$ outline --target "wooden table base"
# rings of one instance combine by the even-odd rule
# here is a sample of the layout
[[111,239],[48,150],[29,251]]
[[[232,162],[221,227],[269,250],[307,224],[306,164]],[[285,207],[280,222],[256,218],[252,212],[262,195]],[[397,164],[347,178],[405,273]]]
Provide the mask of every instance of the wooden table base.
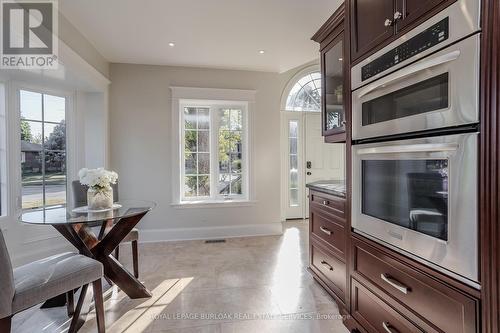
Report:
[[115,223],[112,221],[102,221],[101,230],[98,238],[91,229],[88,224],[83,223],[54,225],[55,228],[70,242],[79,250],[80,254],[88,256],[101,262],[104,267],[104,276],[114,283],[132,299],[151,297],[152,296],[145,286],[118,261],[114,257],[110,255],[120,243],[143,217],[147,214],[145,212],[131,217],[122,218]]

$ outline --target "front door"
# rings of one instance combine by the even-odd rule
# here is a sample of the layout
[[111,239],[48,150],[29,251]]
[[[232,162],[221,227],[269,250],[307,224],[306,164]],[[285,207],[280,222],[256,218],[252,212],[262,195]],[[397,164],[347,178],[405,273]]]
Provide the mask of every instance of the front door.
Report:
[[[324,138],[321,133],[321,114],[309,112],[304,114],[305,122],[305,157],[304,161],[305,167],[305,184],[321,180],[344,179],[344,173],[345,153],[344,144],[339,144],[325,143]],[[305,197],[304,202],[306,203],[304,212],[306,219],[309,215],[309,209],[308,200],[309,192],[306,188],[304,192]]]
[[324,143],[324,139],[321,133],[321,113],[311,112],[282,112],[282,131],[284,140],[283,169],[282,189],[285,219],[296,219],[309,218],[308,190],[304,186],[308,183],[320,180],[344,179],[345,148],[343,144]]

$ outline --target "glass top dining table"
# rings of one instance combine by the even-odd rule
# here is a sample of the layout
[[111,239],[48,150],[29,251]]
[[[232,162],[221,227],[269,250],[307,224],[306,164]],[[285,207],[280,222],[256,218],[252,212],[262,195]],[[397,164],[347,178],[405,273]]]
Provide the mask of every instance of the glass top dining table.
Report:
[[100,223],[104,221],[117,220],[131,217],[146,213],[157,207],[155,203],[150,201],[132,200],[125,200],[115,203],[116,208],[104,211],[89,211],[75,210],[65,207],[39,209],[31,211],[26,211],[20,216],[20,220],[24,223],[42,225],[78,224],[84,223],[92,225]]
[[[73,209],[64,207],[54,208],[48,208],[24,212],[19,219],[23,223],[52,226],[82,254],[99,261],[103,264],[105,278],[115,284],[132,299],[139,298],[151,297],[150,291],[111,254],[142,219],[148,213],[157,206],[154,202],[135,200],[124,200],[116,203],[113,209],[105,211],[90,211],[81,208]],[[100,225],[100,229],[97,235],[95,231]]]

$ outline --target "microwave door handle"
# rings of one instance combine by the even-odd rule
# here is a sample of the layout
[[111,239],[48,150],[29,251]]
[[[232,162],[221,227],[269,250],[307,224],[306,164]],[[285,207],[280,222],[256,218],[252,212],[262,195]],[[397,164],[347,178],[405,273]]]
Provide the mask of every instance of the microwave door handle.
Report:
[[358,155],[377,154],[406,153],[432,152],[447,152],[456,151],[458,148],[458,144],[416,144],[414,145],[405,145],[387,146],[368,148],[363,148],[358,150],[357,153]]
[[460,50],[456,50],[437,57],[422,60],[415,64],[403,68],[395,72],[394,74],[387,77],[379,80],[374,84],[370,85],[359,93],[358,98],[360,98],[368,94],[388,85],[391,85],[398,82],[407,77],[414,74],[439,65],[455,60],[460,56]]

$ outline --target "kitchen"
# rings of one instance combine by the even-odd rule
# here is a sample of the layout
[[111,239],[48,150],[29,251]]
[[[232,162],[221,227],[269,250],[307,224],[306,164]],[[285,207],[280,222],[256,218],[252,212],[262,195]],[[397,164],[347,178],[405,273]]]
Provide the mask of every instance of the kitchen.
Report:
[[[494,83],[498,76],[492,66],[498,63],[498,55],[490,43],[498,36],[498,26],[491,21],[493,12],[499,5],[488,1],[463,0],[451,1],[375,1],[347,0],[311,39],[320,44],[323,90],[322,103],[323,135],[326,142],[345,143],[346,182],[326,181],[309,182],[310,269],[314,277],[335,299],[342,313],[348,315],[343,324],[352,332],[498,332],[498,232],[496,228],[497,152],[495,147],[496,119],[492,108],[498,104]],[[334,88],[340,77],[329,74],[337,62],[339,49],[343,51],[343,109],[334,108]]]
[[0,332],[235,332],[402,333],[411,332],[500,333],[500,174],[498,158],[500,143],[500,1],[496,0],[215,0],[151,1],[117,0],[0,0],[5,43],[0,43],[0,55],[23,56],[44,49],[57,68],[0,68]]

